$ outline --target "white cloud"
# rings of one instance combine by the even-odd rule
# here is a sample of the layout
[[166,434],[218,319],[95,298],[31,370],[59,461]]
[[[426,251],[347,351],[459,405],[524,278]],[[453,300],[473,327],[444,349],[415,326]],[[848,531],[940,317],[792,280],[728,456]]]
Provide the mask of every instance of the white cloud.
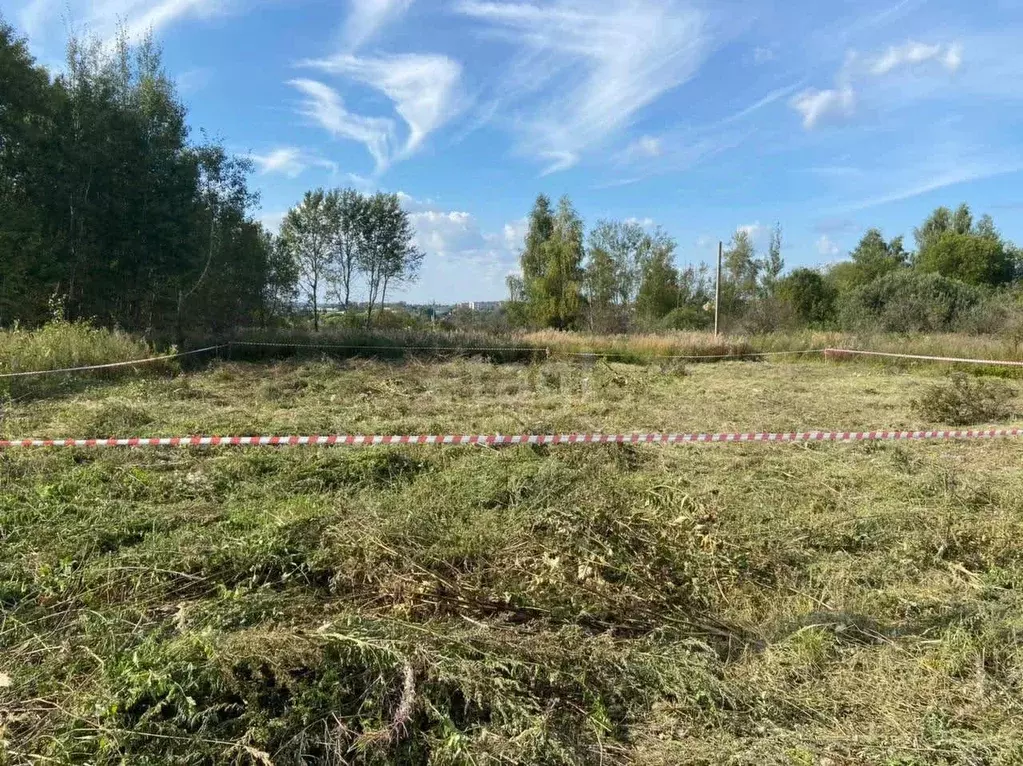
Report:
[[741,225],[737,227],[737,231],[744,232],[752,239],[757,240],[768,230],[758,221],[751,224]]
[[137,40],[150,31],[158,33],[175,23],[191,19],[206,19],[227,12],[235,7],[235,0],[25,0],[14,15],[35,50],[46,52],[45,57],[52,57],[58,47],[62,48],[69,30],[81,36],[92,36],[111,44],[118,30],[122,28],[130,40]]
[[286,210],[278,212],[270,212],[260,215],[258,220],[265,228],[274,233],[278,233],[285,217],[287,214]]
[[840,251],[839,246],[832,241],[826,234],[822,234],[816,243],[818,253],[822,256],[830,258],[836,256]]
[[818,126],[821,122],[834,117],[847,117],[852,115],[855,109],[856,98],[852,86],[844,85],[839,88],[822,90],[814,89],[808,89],[795,96],[790,102],[793,108],[802,114],[804,127],[809,130]]
[[183,71],[174,78],[175,85],[177,92],[183,96],[195,93],[206,87],[211,81],[213,77],[213,69],[206,67],[197,67]]
[[256,166],[260,174],[280,173],[289,178],[296,178],[310,167],[321,167],[335,174],[338,169],[337,164],[314,154],[295,147],[279,147],[263,155],[253,153],[248,156]]
[[631,159],[654,158],[661,156],[664,151],[663,143],[661,138],[649,135],[645,135],[640,137],[627,146],[625,150],[621,153],[622,159]]
[[[879,83],[883,80],[893,78],[899,71],[907,71],[919,79],[937,66],[938,71],[954,74],[962,64],[962,45],[957,42],[946,44],[927,44],[911,40],[903,44],[891,46],[876,56],[861,56],[854,51],[848,53],[844,64],[837,77],[836,85],[829,89],[810,88],[798,94],[790,101],[790,105],[802,115],[804,127],[809,131],[825,121],[835,121],[853,116],[863,91],[877,99],[883,88]],[[918,88],[910,88],[904,80],[896,80],[897,87],[891,93],[899,106],[920,97],[923,92]]]
[[895,70],[903,67],[912,66],[934,61],[939,63],[951,72],[955,72],[962,63],[961,46],[954,44],[943,46],[939,44],[925,44],[914,41],[907,41],[904,45],[891,46],[882,54],[870,63],[869,68],[870,73],[877,76],[888,74]]
[[349,50],[354,50],[369,40],[386,24],[402,15],[412,5],[412,0],[351,0],[352,9],[345,26],[344,35],[346,45]]
[[375,161],[378,172],[387,167],[390,161],[395,132],[395,125],[392,119],[358,116],[347,111],[339,94],[328,86],[317,81],[306,79],[295,79],[288,83],[305,94],[300,112],[337,137],[356,141],[363,144]]
[[643,228],[650,228],[655,225],[655,221],[649,217],[645,217],[641,219],[636,217],[630,217],[625,220],[626,223],[639,225]]
[[[314,83],[317,87],[311,90],[307,85],[304,89],[316,103],[308,109],[319,122],[337,135],[364,143],[376,162],[378,172],[416,152],[430,134],[448,122],[461,108],[459,89],[461,65],[446,56],[426,54],[407,54],[370,58],[340,54],[329,58],[304,62],[309,66],[331,74],[340,75],[365,85],[386,95],[393,103],[395,110],[408,127],[407,135],[403,143],[396,143],[395,122],[389,118],[364,117],[348,113],[341,105],[340,96],[325,85]],[[312,81],[298,80],[291,84],[308,83]]]
[[524,248],[525,242],[525,238],[528,232],[529,224],[528,218],[524,217],[519,220],[504,224],[503,231],[504,245],[506,250],[512,253],[518,253]]
[[474,216],[467,212],[457,211],[430,211],[410,213],[410,218],[416,230],[416,245],[425,252],[443,257],[448,257],[467,251],[477,251],[483,248],[486,243]]
[[[422,282],[410,291],[421,300],[428,300],[440,296],[451,296],[452,285],[458,285],[464,297],[472,299],[497,299],[506,296],[505,277],[516,268],[529,221],[525,218],[507,223],[497,232],[484,232],[475,216],[468,212],[442,209],[430,202],[417,199],[403,192],[399,192],[403,207],[408,211],[416,232],[415,244],[426,253],[430,268],[423,269]],[[472,294],[466,294],[466,288],[471,289]]]
[[770,62],[776,59],[776,53],[773,46],[756,46],[753,53],[754,62],[759,65]]
[[687,2],[659,0],[557,0],[542,6],[520,2],[488,2],[480,0],[463,0],[457,8],[464,14],[487,23],[491,33],[513,45],[517,55],[505,69],[509,74],[500,86],[498,100],[512,109],[506,120],[518,136],[517,149],[524,153],[546,161],[546,172],[563,171],[580,160],[584,155],[628,127],[641,109],[694,76],[710,48],[705,14]]

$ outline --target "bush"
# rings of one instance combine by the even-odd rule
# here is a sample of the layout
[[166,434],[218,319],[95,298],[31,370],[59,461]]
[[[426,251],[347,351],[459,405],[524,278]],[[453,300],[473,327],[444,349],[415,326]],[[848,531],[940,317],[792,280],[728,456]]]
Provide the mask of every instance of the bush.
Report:
[[661,328],[667,330],[704,330],[713,327],[713,311],[709,312],[698,306],[686,305],[674,309],[660,320]]
[[928,387],[913,405],[923,417],[931,422],[946,423],[955,426],[974,425],[1004,420],[1011,415],[1010,403],[1014,393],[1013,389],[1003,381],[997,380],[972,378],[964,373],[953,373],[948,381]]
[[985,296],[981,289],[939,275],[903,270],[882,277],[843,296],[841,303],[840,320],[843,329],[857,331],[915,332],[947,332],[953,330]]

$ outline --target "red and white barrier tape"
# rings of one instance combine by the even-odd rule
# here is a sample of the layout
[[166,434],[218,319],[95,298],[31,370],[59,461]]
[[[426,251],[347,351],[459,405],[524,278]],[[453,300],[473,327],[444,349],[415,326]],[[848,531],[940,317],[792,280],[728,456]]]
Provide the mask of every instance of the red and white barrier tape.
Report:
[[40,439],[0,440],[0,449],[46,447],[191,447],[214,446],[341,446],[362,447],[396,445],[506,446],[527,444],[534,445],[597,444],[656,444],[761,443],[862,442],[918,440],[987,439],[1023,436],[1023,427],[980,430],[884,431],[854,432],[817,431],[777,433],[752,432],[748,433],[582,434],[535,435],[342,435],[286,436],[201,436],[116,438],[96,439]]

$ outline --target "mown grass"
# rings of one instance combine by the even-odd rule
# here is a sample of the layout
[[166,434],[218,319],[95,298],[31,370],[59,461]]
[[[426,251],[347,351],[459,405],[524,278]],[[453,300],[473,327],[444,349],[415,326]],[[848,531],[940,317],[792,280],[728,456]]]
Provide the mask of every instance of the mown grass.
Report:
[[[44,451],[0,454],[0,680],[0,752],[10,763],[278,763],[1008,764],[1023,761],[1023,602],[1023,506],[1022,443],[972,443],[652,448]],[[168,433],[669,430],[924,427],[912,402],[933,376],[878,367],[735,363],[708,366],[442,363],[320,360],[262,365],[236,362],[177,378],[120,381],[58,400],[17,402],[2,425],[5,435]],[[1013,420],[1019,422],[1019,384],[1011,380]]]

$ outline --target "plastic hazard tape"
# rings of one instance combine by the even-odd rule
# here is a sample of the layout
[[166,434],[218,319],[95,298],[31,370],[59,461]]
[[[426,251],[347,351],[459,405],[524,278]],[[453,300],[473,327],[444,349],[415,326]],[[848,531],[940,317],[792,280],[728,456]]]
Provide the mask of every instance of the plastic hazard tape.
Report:
[[361,447],[399,445],[472,445],[486,446],[592,444],[671,444],[859,442],[921,440],[988,439],[1023,436],[1023,427],[980,430],[882,431],[858,432],[817,431],[778,433],[676,433],[519,435],[393,435],[233,436],[198,436],[137,438],[0,440],[0,449],[60,447],[198,447],[221,446],[338,446]]

